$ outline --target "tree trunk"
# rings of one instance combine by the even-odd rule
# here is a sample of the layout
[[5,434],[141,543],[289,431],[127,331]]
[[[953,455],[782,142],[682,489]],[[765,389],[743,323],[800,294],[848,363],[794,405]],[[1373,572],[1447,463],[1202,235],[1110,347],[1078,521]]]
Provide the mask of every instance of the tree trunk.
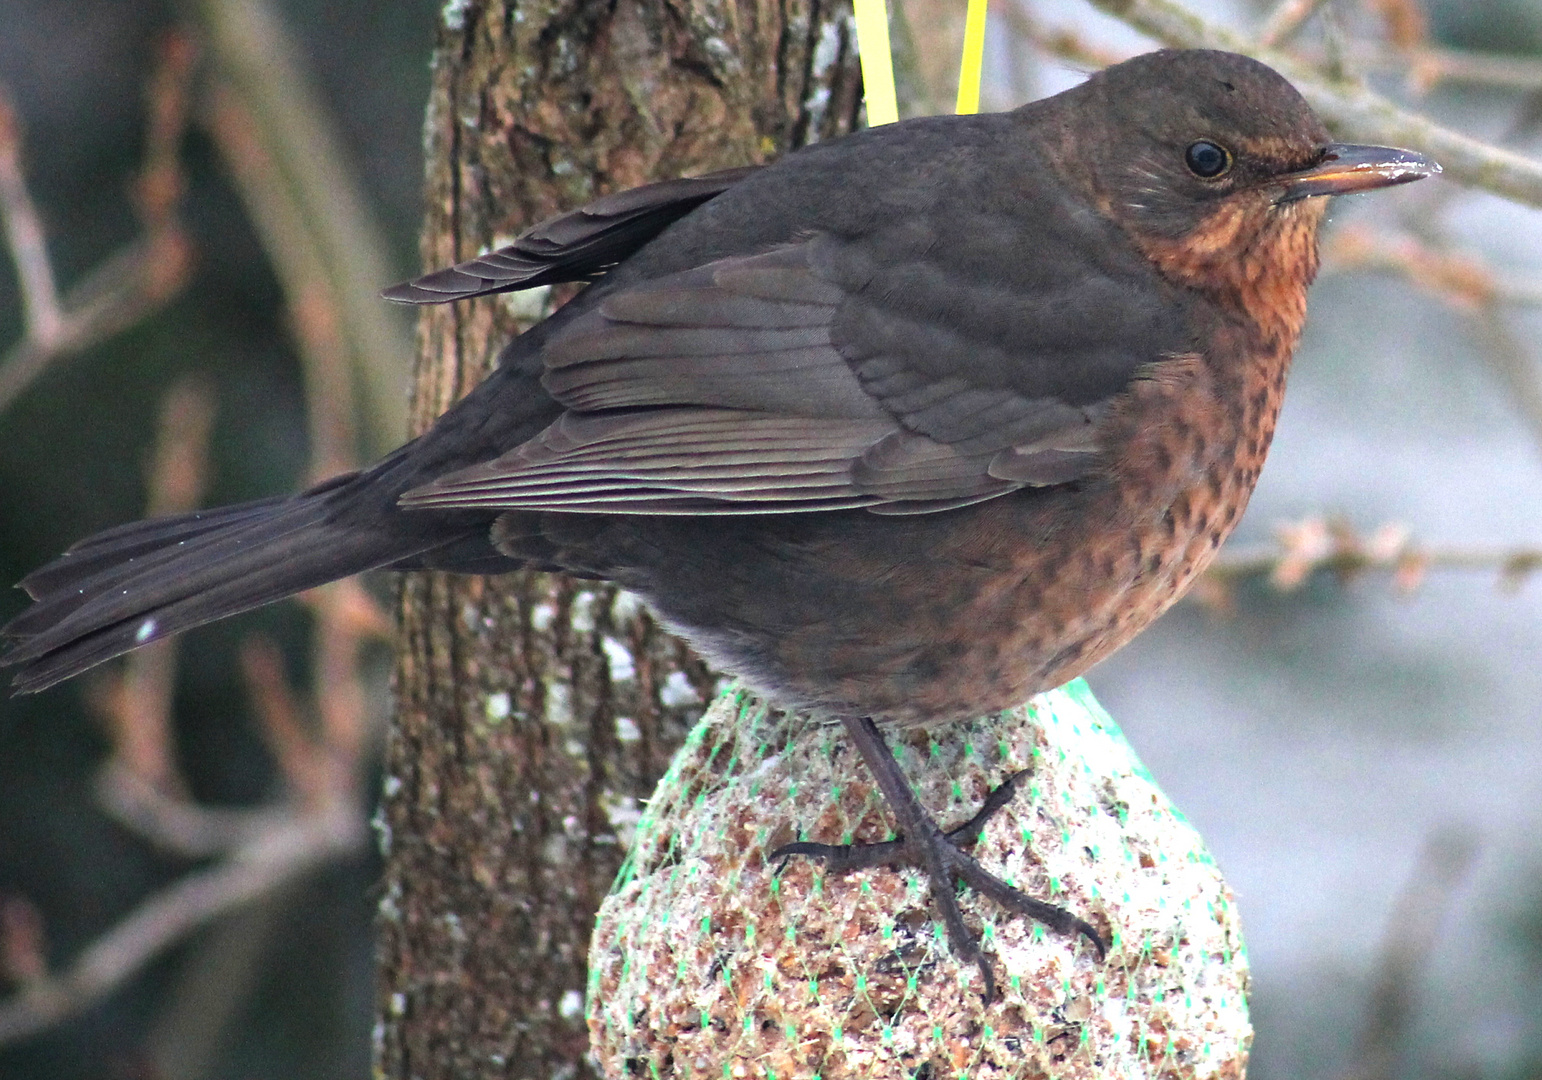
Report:
[[[380,922],[378,1076],[402,1078],[588,1077],[584,1017],[585,959],[595,911],[617,871],[638,809],[713,689],[716,677],[615,588],[532,573],[485,580],[424,573],[406,578],[401,591],[396,723],[388,745],[382,831],[388,853]],[[426,268],[445,266],[507,241],[529,224],[607,193],[660,179],[771,159],[797,145],[850,130],[861,100],[848,0],[536,2],[465,0],[445,6],[427,122],[427,212],[422,247]],[[541,313],[516,296],[425,310],[412,417],[418,431],[488,373],[499,346]]]

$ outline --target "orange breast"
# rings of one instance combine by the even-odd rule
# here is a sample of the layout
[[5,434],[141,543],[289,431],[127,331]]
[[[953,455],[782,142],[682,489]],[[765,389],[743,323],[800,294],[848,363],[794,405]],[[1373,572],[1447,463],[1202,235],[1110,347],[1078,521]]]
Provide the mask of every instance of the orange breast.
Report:
[[[1083,491],[1025,515],[1010,496],[978,507],[979,519],[958,528],[956,550],[942,555],[941,564],[958,566],[956,587],[938,591],[952,600],[931,613],[929,643],[916,649],[917,664],[949,666],[956,677],[921,681],[906,700],[888,702],[883,716],[902,723],[927,723],[1004,708],[1076,677],[1123,645],[1179,599],[1212,559],[1246,508],[1270,443],[1281,403],[1289,357],[1289,349],[1231,357],[1236,363],[1219,365],[1189,355],[1157,364],[1123,401],[1106,428],[1110,471]],[[1044,532],[1040,543],[1021,543],[1023,533]],[[998,562],[1001,552],[1011,552],[1009,565]],[[1017,530],[1016,543],[1001,537]],[[1228,347],[1242,346],[1241,333]]]

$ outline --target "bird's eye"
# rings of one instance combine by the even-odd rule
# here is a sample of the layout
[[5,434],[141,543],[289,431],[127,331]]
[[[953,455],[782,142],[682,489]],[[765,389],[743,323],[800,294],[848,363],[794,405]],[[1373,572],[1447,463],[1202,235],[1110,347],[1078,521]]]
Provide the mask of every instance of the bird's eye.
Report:
[[1231,153],[1225,148],[1210,141],[1202,140],[1189,145],[1185,153],[1185,162],[1190,171],[1200,178],[1213,179],[1222,175],[1231,167],[1233,160]]

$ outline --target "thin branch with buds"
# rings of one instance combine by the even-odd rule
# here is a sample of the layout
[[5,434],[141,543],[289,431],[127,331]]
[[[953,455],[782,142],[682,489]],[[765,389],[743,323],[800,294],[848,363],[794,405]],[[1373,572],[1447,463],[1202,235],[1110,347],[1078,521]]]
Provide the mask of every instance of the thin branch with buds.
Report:
[[[323,864],[359,852],[367,841],[362,787],[370,730],[357,662],[365,642],[385,632],[386,618],[355,582],[309,594],[318,622],[318,651],[327,664],[318,703],[305,702],[292,690],[274,650],[260,641],[249,642],[244,653],[249,695],[284,782],[285,797],[275,803],[243,810],[204,807],[190,801],[176,768],[172,732],[172,698],[175,642],[159,643],[134,653],[92,698],[105,720],[115,750],[96,781],[99,806],[121,824],[163,850],[189,858],[219,858],[213,866],[189,874],[147,900],[83,952],[64,972],[50,973],[34,964],[23,980],[8,972],[21,988],[0,1004],[0,1045],[40,1032],[101,999],[165,950],[201,927],[276,892]],[[170,513],[196,506],[204,486],[213,405],[208,393],[196,384],[174,386],[164,406],[150,489],[152,511]],[[313,408],[341,408],[349,403],[318,394],[311,398]],[[0,917],[24,901],[9,899]],[[227,971],[226,987],[242,984]]]
[[197,55],[190,38],[174,31],[162,41],[157,69],[149,86],[149,118],[145,159],[133,190],[142,236],[105,260],[64,296],[59,295],[47,249],[46,232],[25,181],[21,125],[6,96],[0,91],[0,218],[4,219],[7,246],[18,271],[23,300],[24,336],[0,362],[0,412],[7,408],[54,360],[78,353],[134,325],[178,295],[188,281],[192,263],[192,246],[176,213],[184,185],[178,161],[179,144],[186,127],[188,94]]
[[1405,525],[1386,523],[1367,534],[1358,532],[1339,518],[1311,517],[1277,526],[1275,542],[1249,545],[1230,545],[1222,550],[1203,578],[1208,588],[1197,598],[1215,606],[1238,580],[1264,577],[1280,592],[1300,588],[1317,572],[1329,572],[1345,580],[1370,572],[1389,573],[1396,588],[1407,593],[1417,589],[1431,570],[1479,571],[1496,575],[1501,588],[1517,589],[1532,575],[1542,570],[1542,546],[1456,546],[1426,547],[1416,543]]
[[[97,779],[98,802],[116,821],[161,849],[190,858],[218,858],[214,865],[187,875],[148,900],[88,948],[62,973],[32,970],[13,996],[0,1002],[0,1044],[36,1033],[87,1007],[123,983],[156,956],[194,931],[281,891],[320,865],[357,853],[367,841],[363,791],[365,766],[378,725],[370,715],[360,669],[362,649],[389,631],[388,618],[355,580],[314,589],[303,598],[316,615],[316,699],[308,702],[292,689],[275,647],[259,637],[245,643],[241,662],[259,725],[283,779],[284,797],[272,804],[239,810],[204,807],[190,801],[175,764],[172,724],[175,641],[139,649],[93,696],[106,721],[115,751]],[[205,485],[213,399],[198,384],[175,386],[165,402],[150,486],[152,513],[173,513],[197,506]],[[347,380],[312,378],[306,395],[314,433],[346,432],[354,401]],[[350,439],[316,439],[313,472],[344,470],[353,464]],[[327,324],[335,318],[322,291],[294,302],[309,305],[295,322]],[[228,970],[221,973],[221,994],[241,994],[249,981]],[[206,1048],[214,1034],[193,1030],[180,1035]],[[262,951],[250,942],[235,951],[255,964]],[[217,1022],[233,1010],[205,1002],[205,1012]]]

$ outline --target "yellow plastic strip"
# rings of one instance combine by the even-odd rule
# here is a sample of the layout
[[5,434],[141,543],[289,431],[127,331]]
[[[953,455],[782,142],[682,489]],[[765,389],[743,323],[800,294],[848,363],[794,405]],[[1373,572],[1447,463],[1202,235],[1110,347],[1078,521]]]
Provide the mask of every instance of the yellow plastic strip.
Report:
[[885,0],[855,0],[858,47],[864,85],[868,125],[874,127],[897,121],[898,112]]
[[961,115],[978,113],[979,108],[986,24],[987,0],[968,0],[962,62],[957,99],[956,112]]

